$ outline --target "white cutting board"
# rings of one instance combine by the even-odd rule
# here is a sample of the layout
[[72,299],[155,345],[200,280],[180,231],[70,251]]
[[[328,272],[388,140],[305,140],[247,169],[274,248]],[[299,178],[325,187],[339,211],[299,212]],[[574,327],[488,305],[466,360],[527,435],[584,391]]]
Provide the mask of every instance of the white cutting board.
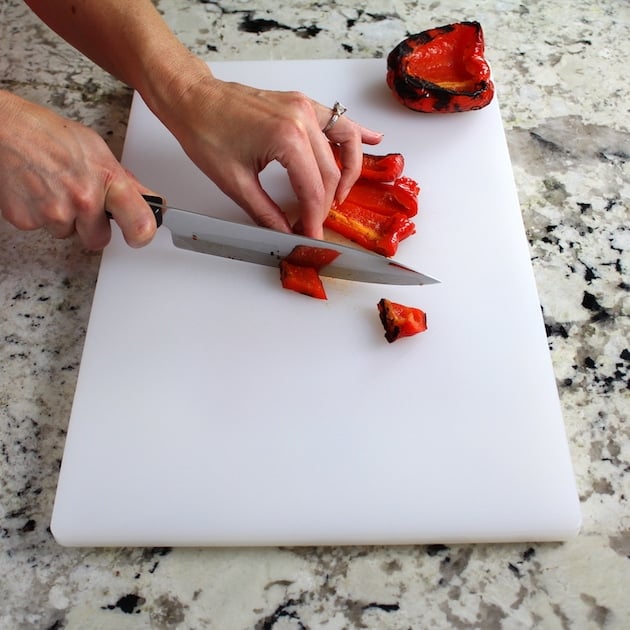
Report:
[[[132,251],[117,234],[103,256],[71,417],[52,522],[53,535],[63,545],[299,545],[561,540],[578,533],[580,512],[560,407],[497,101],[482,111],[449,115],[424,115],[408,111],[394,100],[385,84],[385,60],[228,62],[213,64],[216,76],[272,89],[300,89],[324,103],[343,102],[353,118],[386,134],[378,152],[402,151],[406,159],[406,173],[422,185],[416,235],[400,246],[399,259],[441,279],[441,285],[424,287],[381,286],[325,279],[329,301],[318,301],[280,288],[278,270],[177,250],[163,228],[149,247]],[[176,143],[136,96],[131,113],[123,161],[144,183],[165,195],[172,204],[245,222],[250,220],[193,167]],[[375,304],[383,297],[426,309],[429,331],[390,345],[384,339]],[[290,206],[291,196],[281,168],[264,173],[271,194]]]

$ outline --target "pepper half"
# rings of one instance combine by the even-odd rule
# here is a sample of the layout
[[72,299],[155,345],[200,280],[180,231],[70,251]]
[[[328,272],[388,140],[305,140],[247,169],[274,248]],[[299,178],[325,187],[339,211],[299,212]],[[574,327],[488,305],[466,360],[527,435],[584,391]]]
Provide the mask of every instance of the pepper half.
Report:
[[401,103],[414,111],[446,113],[466,111],[483,108],[491,102],[494,94],[494,85],[490,79],[490,68],[484,56],[484,40],[481,25],[475,21],[455,23],[431,29],[412,35],[401,42],[389,53],[387,60],[387,84]]

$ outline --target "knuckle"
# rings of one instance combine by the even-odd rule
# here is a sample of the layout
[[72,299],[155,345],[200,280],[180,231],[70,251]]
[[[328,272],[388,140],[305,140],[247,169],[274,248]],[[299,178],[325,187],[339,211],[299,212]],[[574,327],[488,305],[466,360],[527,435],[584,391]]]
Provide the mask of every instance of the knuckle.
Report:
[[65,205],[57,204],[49,204],[44,210],[45,221],[46,225],[56,228],[66,226],[70,219],[70,213]]
[[308,121],[312,120],[314,113],[313,107],[309,98],[301,92],[295,91],[285,93],[285,107],[282,108],[283,114],[280,123],[282,132],[293,138],[303,138],[307,133],[307,127]]
[[354,183],[359,177],[361,173],[361,167],[360,163],[354,163],[343,168],[343,174],[346,179],[351,181]]
[[304,143],[308,141],[308,132],[305,123],[300,118],[288,117],[280,121],[278,131],[281,137],[287,145],[299,148]]
[[64,239],[69,237],[75,232],[75,214],[64,205],[49,205],[45,210],[45,215],[44,226],[51,235],[57,239]]
[[103,203],[98,204],[93,193],[85,188],[74,193],[72,201],[78,215],[92,215],[99,211],[103,211]]
[[325,185],[329,185],[336,186],[339,182],[341,178],[341,172],[336,165],[337,164],[333,164],[323,169],[322,173],[322,177],[324,181]]
[[26,231],[30,231],[35,230],[41,227],[30,215],[19,213],[10,209],[3,209],[0,213],[3,219],[19,230]]
[[312,109],[311,101],[303,92],[292,90],[294,91],[288,91],[286,94],[288,100],[291,105],[300,111],[308,111]]

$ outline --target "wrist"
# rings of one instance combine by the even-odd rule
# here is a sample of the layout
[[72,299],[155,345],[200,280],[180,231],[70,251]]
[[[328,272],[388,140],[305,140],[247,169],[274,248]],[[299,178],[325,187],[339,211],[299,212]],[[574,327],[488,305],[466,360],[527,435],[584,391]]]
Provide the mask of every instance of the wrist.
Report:
[[16,132],[13,126],[15,119],[18,115],[24,103],[23,99],[5,90],[0,90],[0,137],[3,131],[8,135]]
[[150,67],[146,68],[141,79],[134,86],[138,91],[147,105],[160,120],[169,128],[176,123],[177,115],[180,111],[186,111],[185,104],[195,87],[203,83],[211,82],[215,80],[209,67],[205,62],[182,47],[178,55],[165,59],[160,59],[151,63]]

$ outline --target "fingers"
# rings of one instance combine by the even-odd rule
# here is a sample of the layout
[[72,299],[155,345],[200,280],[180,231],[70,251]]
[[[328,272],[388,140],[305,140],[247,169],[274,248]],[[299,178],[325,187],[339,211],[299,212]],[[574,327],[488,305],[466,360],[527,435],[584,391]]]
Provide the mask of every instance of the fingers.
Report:
[[300,209],[300,220],[296,227],[304,235],[314,238],[323,238],[323,223],[333,202],[340,178],[340,173],[326,137],[321,132],[318,127],[311,127],[308,132],[308,139],[297,138],[295,144],[289,146],[289,151],[278,159],[287,170],[288,177],[297,199]]
[[260,226],[288,233],[292,231],[288,218],[278,205],[273,201],[262,187],[257,176],[248,171],[237,169],[237,173],[233,174],[222,187],[223,191],[235,201]]
[[136,182],[134,178],[123,177],[112,182],[105,193],[86,194],[82,197],[75,195],[71,201],[49,205],[39,210],[46,230],[55,238],[62,239],[68,238],[76,234],[87,249],[94,250],[101,250],[108,244],[111,237],[110,221],[106,213],[109,212],[120,228],[127,243],[133,247],[140,247],[149,243],[157,230],[154,214],[142,196],[153,192]]
[[341,164],[341,174],[335,194],[335,200],[339,203],[343,201],[360,175],[363,152],[362,144],[376,145],[382,140],[383,134],[358,125],[345,116],[337,120],[333,127],[326,132],[328,139],[339,146],[339,156]]
[[[372,143],[378,143],[383,135],[364,128],[349,120],[341,118],[325,134],[321,132],[330,118],[330,110],[298,93],[292,93],[291,112],[275,130],[275,136],[282,140],[278,150],[273,155],[285,168],[299,205],[300,217],[294,228],[311,237],[323,239],[323,223],[335,199],[342,202],[361,172],[363,138]],[[329,139],[340,146],[341,170],[335,159]]]
[[109,241],[111,234],[110,224],[105,214],[108,209],[121,226],[125,238],[132,246],[142,246],[150,240],[155,232],[155,223],[152,212],[141,196],[142,188],[132,175],[124,170],[102,138],[96,133],[80,124],[66,119],[49,110],[23,100],[10,97],[9,106],[0,112],[4,126],[0,124],[0,205],[2,216],[19,229],[27,230],[44,228],[54,237],[61,239],[77,235],[88,249],[102,249]]
[[[324,221],[335,199],[343,200],[360,174],[362,159],[362,144],[377,144],[383,135],[363,127],[343,115],[324,135],[323,130],[331,116],[331,109],[296,91],[284,92],[255,89],[238,83],[221,81],[211,77],[195,84],[179,107],[163,117],[164,124],[173,131],[186,153],[201,170],[260,225],[283,231],[291,230],[286,215],[260,186],[259,175],[271,161],[278,161],[285,169],[298,203],[299,219],[294,228],[311,237],[322,238]],[[331,150],[330,142],[340,146],[340,167]]]
[[102,207],[102,203],[96,202],[95,204],[87,200],[79,205],[76,201],[75,214],[72,221],[73,232],[58,238],[64,238],[76,232],[83,245],[88,249],[97,251],[102,249],[108,244],[111,237],[111,231],[108,219]]
[[[120,228],[127,243],[132,247],[138,248],[147,245],[153,238],[157,229],[157,225],[152,210],[143,198],[138,186],[134,185],[132,180],[127,178],[120,178],[111,183],[106,192],[103,212],[101,212],[101,218],[94,217],[92,222],[87,222],[86,227],[87,231],[91,229],[97,230],[102,227],[102,220],[106,220],[105,210],[110,213]],[[142,187],[142,193],[151,193],[148,189]],[[77,231],[79,231],[79,226],[77,221]]]
[[360,174],[362,165],[362,155],[363,153],[361,144],[355,141],[350,140],[345,142],[339,143],[339,156],[341,164],[341,173],[338,185],[335,194],[335,200],[339,203],[344,201]]
[[47,228],[52,235],[58,238],[66,238],[76,233],[84,246],[93,250],[101,250],[109,243],[111,236],[110,218],[114,219],[120,228],[127,243],[133,247],[142,247],[151,241],[157,228],[153,212],[141,195],[155,193],[138,182],[131,173],[121,170],[105,191],[95,190],[92,196],[86,193],[84,198],[74,196],[72,204],[66,208],[66,222],[48,223]]

